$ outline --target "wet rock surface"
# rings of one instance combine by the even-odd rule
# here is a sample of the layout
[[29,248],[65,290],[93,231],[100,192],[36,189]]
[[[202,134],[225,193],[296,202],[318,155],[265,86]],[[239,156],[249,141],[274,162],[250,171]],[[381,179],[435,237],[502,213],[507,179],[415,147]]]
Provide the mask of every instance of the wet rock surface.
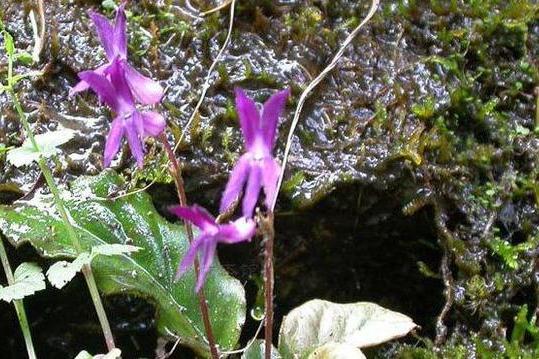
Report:
[[[533,314],[538,304],[538,204],[539,123],[535,113],[539,42],[539,11],[534,1],[512,1],[499,5],[497,1],[383,1],[377,14],[353,42],[337,66],[308,99],[292,143],[292,150],[277,215],[277,317],[306,300],[316,297],[338,301],[372,300],[413,317],[423,327],[426,351],[443,353],[505,350],[504,339],[509,338],[517,311],[525,303]],[[228,173],[243,147],[233,105],[233,87],[240,86],[261,103],[276,89],[291,87],[293,95],[282,123],[277,153],[281,157],[293,112],[302,89],[325,67],[346,36],[365,16],[369,4],[365,1],[246,1],[237,4],[232,41],[211,77],[207,95],[178,153],[185,162],[185,176],[190,199],[215,208]],[[105,12],[99,1],[54,1],[46,5],[47,41],[40,66],[45,75],[35,80],[22,82],[17,89],[37,133],[63,127],[76,130],[76,137],[64,146],[53,167],[62,183],[82,174],[94,174],[102,170],[102,151],[111,116],[91,93],[69,98],[68,88],[76,83],[76,72],[103,64],[104,56],[85,12],[90,6]],[[226,36],[228,9],[201,18],[197,9],[211,9],[218,2],[139,2],[129,5],[130,61],[144,73],[160,80],[167,92],[159,110],[166,114],[172,140],[177,140],[191,115],[203,87],[206,74]],[[174,191],[157,169],[159,146],[149,139],[146,171],[137,170],[125,146],[114,165],[132,183],[126,192],[157,178],[162,190],[150,190],[159,209],[174,200]],[[0,154],[0,198],[5,204],[29,190],[39,178],[37,167],[13,168]],[[34,39],[28,17],[31,3],[8,0],[0,12],[19,49],[31,49]],[[245,265],[236,275],[245,280],[258,273],[259,247],[223,248],[222,259],[233,269]],[[24,136],[7,96],[0,96],[0,140],[7,146],[20,146]],[[378,355],[422,355],[402,343],[380,349]],[[19,64],[16,71],[21,73],[29,69]],[[0,63],[0,77],[7,69]]]

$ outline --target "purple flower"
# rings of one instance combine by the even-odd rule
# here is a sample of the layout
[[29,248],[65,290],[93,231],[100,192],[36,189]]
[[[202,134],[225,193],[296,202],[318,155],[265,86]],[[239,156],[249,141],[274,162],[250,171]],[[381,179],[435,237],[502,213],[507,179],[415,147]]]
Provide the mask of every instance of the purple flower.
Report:
[[285,106],[289,93],[288,89],[276,93],[265,102],[260,113],[255,104],[239,87],[236,91],[236,106],[244,139],[246,153],[241,156],[233,169],[221,200],[220,211],[225,212],[236,199],[245,185],[245,192],[242,205],[242,212],[245,217],[252,217],[253,211],[259,196],[259,192],[263,187],[265,194],[265,203],[268,208],[276,196],[276,187],[279,175],[280,167],[272,154],[275,143],[278,120]]
[[200,269],[197,280],[196,289],[197,293],[202,287],[206,276],[210,268],[219,242],[231,244],[250,240],[255,232],[255,224],[253,220],[243,217],[233,222],[226,224],[218,224],[213,216],[212,216],[202,207],[195,205],[191,207],[174,206],[170,210],[172,213],[181,218],[192,223],[200,229],[200,233],[196,239],[192,242],[179,267],[177,278],[181,276],[193,265],[197,252],[200,251],[201,255]]
[[[114,26],[102,15],[93,11],[89,11],[89,15],[95,26],[102,45],[105,51],[108,63],[99,67],[93,71],[98,75],[103,75],[107,76],[111,66],[119,61],[122,72],[126,78],[126,82],[136,100],[140,103],[148,105],[154,104],[160,101],[163,95],[163,89],[156,81],[144,76],[130,66],[127,60],[127,42],[125,6],[125,1],[117,9]],[[86,90],[91,86],[87,81],[79,76],[82,80],[70,90],[70,95]]]
[[122,64],[120,60],[115,60],[109,65],[104,74],[100,74],[94,71],[85,71],[80,73],[79,76],[91,89],[97,93],[101,101],[108,105],[114,112],[116,116],[112,123],[111,128],[106,141],[104,155],[104,166],[108,167],[112,159],[118,152],[121,142],[122,137],[125,135],[132,153],[136,160],[139,167],[142,167],[143,161],[143,138],[148,135],[153,136],[159,135],[165,127],[166,123],[163,117],[158,113],[150,111],[142,111],[137,110],[134,99],[126,78],[123,74]]

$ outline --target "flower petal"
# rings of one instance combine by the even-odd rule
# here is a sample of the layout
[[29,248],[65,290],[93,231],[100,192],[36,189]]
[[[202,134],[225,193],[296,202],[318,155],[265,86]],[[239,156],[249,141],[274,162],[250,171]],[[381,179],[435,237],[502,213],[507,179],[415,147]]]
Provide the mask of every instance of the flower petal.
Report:
[[113,62],[110,64],[106,70],[107,73],[110,77],[110,81],[116,90],[119,104],[122,106],[122,111],[127,113],[135,110],[135,103],[131,92],[125,76],[125,66],[126,62],[116,57]]
[[125,61],[123,61],[123,65],[125,72],[125,77],[130,89],[137,101],[145,105],[150,105],[158,103],[163,96],[163,89],[159,83],[143,75],[133,68]]
[[113,41],[114,37],[114,31],[110,23],[106,17],[92,10],[91,9],[88,13],[94,24],[96,28],[98,36],[107,56],[108,60],[111,61],[115,58],[115,53]]
[[203,286],[207,275],[212,265],[216,250],[217,244],[216,242],[211,240],[208,238],[203,245],[201,252],[201,264],[196,286],[196,292],[199,292]]
[[143,158],[144,156],[143,151],[143,147],[142,142],[138,134],[135,123],[135,121],[132,117],[125,121],[125,129],[129,146],[132,154],[135,157],[138,167],[141,168],[143,167]]
[[275,143],[276,137],[276,130],[278,123],[279,118],[282,113],[285,106],[288,97],[290,92],[288,88],[284,90],[280,91],[270,97],[264,104],[262,112],[262,122],[261,124],[264,141],[271,151],[273,148]]
[[[69,90],[69,95],[70,97],[78,93],[86,90],[90,88],[90,86],[85,81],[81,80],[73,87]],[[93,70],[93,72],[100,75],[104,75],[109,64],[105,64]]]
[[182,259],[176,273],[175,279],[178,280],[194,263],[196,256],[198,250],[201,246],[206,241],[207,237],[206,235],[202,235],[197,237],[190,246],[184,257]]
[[78,93],[84,91],[85,91],[91,87],[86,83],[87,82],[81,80],[74,86],[69,90],[69,97],[73,96]]
[[105,144],[104,157],[104,167],[109,167],[112,159],[117,153],[120,147],[122,137],[124,133],[123,120],[120,116],[114,119],[111,125],[111,128],[108,134],[107,139]]
[[92,90],[98,95],[101,101],[105,103],[113,109],[113,111],[118,112],[119,108],[119,104],[116,97],[116,91],[110,82],[104,75],[96,73],[95,71],[83,71],[78,74],[79,78],[83,81],[87,83]]
[[255,222],[250,218],[242,217],[237,220],[231,223],[222,225],[219,226],[219,241],[225,243],[231,244],[246,241],[250,241],[252,237],[255,234],[256,226]]
[[140,112],[136,111],[135,110],[132,114],[133,122],[138,136],[141,140],[141,142],[144,137],[144,129],[143,118]]
[[242,89],[236,87],[235,91],[236,97],[236,107],[241,127],[245,141],[246,147],[249,148],[254,141],[255,136],[260,123],[260,116],[256,105],[252,99],[248,98]]
[[154,136],[155,137],[162,133],[166,126],[166,122],[163,116],[159,113],[150,111],[146,111],[141,113],[143,119],[143,123],[144,133],[146,135]]
[[189,221],[198,227],[202,229],[207,228],[208,225],[212,225],[215,226],[215,219],[203,208],[197,205],[194,205],[190,207],[182,206],[174,206],[168,209],[170,212],[183,219]]
[[117,9],[116,13],[116,17],[114,27],[114,40],[113,38],[114,53],[117,57],[118,55],[122,58],[127,58],[127,40],[126,21],[126,17],[124,9],[125,7],[125,2],[122,3]]
[[259,166],[250,166],[249,177],[244,196],[243,198],[242,209],[243,216],[249,218],[253,216],[253,212],[256,205],[261,187],[261,170]]
[[231,173],[227,184],[222,196],[220,207],[220,212],[222,213],[226,212],[239,195],[247,179],[250,165],[250,154],[243,154],[239,159],[235,165]]
[[262,180],[265,196],[265,203],[268,210],[272,205],[276,195],[277,188],[276,188],[280,173],[280,166],[274,158],[269,157],[263,160],[262,176]]

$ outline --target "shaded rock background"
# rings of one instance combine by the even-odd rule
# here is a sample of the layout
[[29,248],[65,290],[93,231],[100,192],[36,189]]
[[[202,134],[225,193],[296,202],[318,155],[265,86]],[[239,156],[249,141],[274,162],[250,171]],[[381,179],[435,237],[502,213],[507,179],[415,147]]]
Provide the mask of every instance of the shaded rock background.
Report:
[[[295,306],[315,297],[342,302],[369,300],[409,315],[422,327],[417,338],[376,348],[370,355],[415,357],[448,356],[506,352],[519,308],[527,304],[530,316],[537,311],[539,293],[538,282],[539,129],[534,90],[538,80],[539,8],[535,1],[383,1],[375,18],[366,26],[334,70],[308,99],[292,144],[292,152],[276,215],[277,237],[277,319]],[[293,93],[281,125],[278,155],[282,155],[293,110],[303,88],[324,68],[349,32],[360,22],[370,4],[366,1],[244,0],[238,1],[232,41],[212,78],[204,104],[178,153],[186,164],[185,173],[189,199],[215,209],[226,178],[243,145],[233,107],[233,87],[240,86],[260,102],[277,89],[290,86]],[[37,133],[65,126],[78,132],[54,163],[55,174],[64,183],[81,174],[95,174],[102,170],[102,151],[111,116],[92,93],[68,99],[68,91],[80,70],[97,67],[105,58],[85,11],[91,7],[113,14],[98,1],[55,1],[46,3],[47,41],[40,66],[45,75],[32,82],[26,81],[17,89]],[[201,18],[198,11],[215,7],[218,1],[134,1],[129,4],[130,60],[143,72],[161,81],[167,92],[160,109],[166,116],[175,141],[196,105],[208,69],[226,36],[228,9]],[[67,293],[43,293],[28,301],[37,349],[54,357],[74,356],[81,348],[100,350],[99,333],[81,282],[69,285]],[[156,344],[149,305],[123,297],[106,301],[125,351],[151,356]],[[161,211],[175,199],[168,177],[159,174],[159,145],[147,140],[148,160],[144,171],[137,170],[125,146],[113,166],[129,180],[131,190],[156,179],[158,183],[149,189]],[[255,303],[261,248],[255,244],[221,249],[222,261],[248,286],[250,302]],[[15,169],[0,154],[0,200],[6,204],[30,190],[39,177],[38,167]],[[33,2],[6,0],[1,9],[2,19],[22,50],[34,46],[28,14]],[[23,140],[19,122],[6,96],[0,96],[0,141],[7,146],[19,146]],[[10,322],[10,334],[18,331],[11,308],[1,303],[0,323]],[[2,335],[0,341],[11,354],[23,350],[17,337]],[[517,351],[532,353],[529,339],[517,343]],[[245,326],[244,343],[254,332],[254,320]],[[5,57],[0,57],[0,77],[5,76]],[[82,321],[78,315],[63,317],[65,312],[86,313]],[[32,257],[30,249],[24,250],[17,256]],[[22,64],[17,65],[17,73],[29,70]],[[73,295],[81,301],[74,309]]]

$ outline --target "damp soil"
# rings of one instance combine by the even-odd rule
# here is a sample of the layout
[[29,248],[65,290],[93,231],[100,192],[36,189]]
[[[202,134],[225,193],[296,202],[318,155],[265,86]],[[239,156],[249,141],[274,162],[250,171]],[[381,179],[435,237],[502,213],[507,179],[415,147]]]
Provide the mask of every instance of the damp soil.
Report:
[[[536,86],[539,79],[539,9],[535,1],[401,1],[383,1],[377,14],[346,51],[338,66],[308,99],[292,143],[292,153],[276,214],[276,326],[289,310],[309,299],[320,298],[341,302],[372,301],[411,316],[421,327],[414,338],[377,348],[369,355],[387,357],[475,356],[480,348],[483,354],[504,352],[519,308],[526,304],[532,314],[538,306],[539,178],[539,120],[536,116]],[[280,127],[277,155],[281,157],[292,114],[302,89],[323,69],[348,33],[357,25],[368,9],[368,1],[325,0],[238,1],[232,43],[212,75],[206,99],[178,154],[185,163],[186,186],[190,200],[215,209],[228,172],[241,150],[241,138],[232,102],[234,86],[241,86],[258,101],[288,85],[293,94]],[[68,98],[68,89],[76,83],[76,72],[100,65],[105,60],[85,11],[91,7],[112,14],[97,1],[54,1],[46,4],[47,40],[40,66],[45,74],[34,81],[24,81],[17,89],[36,133],[63,127],[75,130],[75,139],[64,146],[54,165],[56,178],[65,185],[76,176],[98,174],[102,169],[102,152],[110,115],[91,94]],[[166,115],[172,140],[176,140],[197,102],[207,71],[225,38],[228,16],[225,10],[201,19],[196,9],[208,9],[218,4],[211,1],[171,2],[138,1],[129,4],[130,61],[141,71],[161,81],[167,89],[160,111]],[[95,352],[103,352],[97,322],[81,281],[72,282],[63,292],[51,290],[28,300],[28,310],[39,353],[49,358],[73,357],[82,348]],[[106,306],[126,357],[152,357],[158,340],[153,321],[153,307],[139,300],[123,296],[106,299]],[[128,180],[127,191],[157,179],[150,192],[159,211],[175,199],[170,179],[157,172],[159,146],[150,140],[145,171],[137,170],[125,147],[112,166]],[[220,259],[230,272],[246,283],[249,305],[255,305],[261,258],[260,243],[220,248]],[[37,166],[17,170],[0,155],[0,202],[9,204],[40,183]],[[0,15],[20,49],[31,49],[33,40],[28,18],[31,2],[7,0],[0,9]],[[13,359],[21,356],[24,349],[11,307],[0,303],[0,344]],[[6,96],[0,96],[0,141],[8,147],[22,144],[22,130]],[[9,252],[13,261],[36,257],[30,248]],[[257,323],[250,317],[242,334],[242,344],[254,333]],[[528,354],[530,341],[523,341],[517,349]],[[0,79],[5,75],[4,59],[0,54]],[[181,348],[176,357],[188,357],[192,354]],[[30,69],[18,63],[17,72]]]

